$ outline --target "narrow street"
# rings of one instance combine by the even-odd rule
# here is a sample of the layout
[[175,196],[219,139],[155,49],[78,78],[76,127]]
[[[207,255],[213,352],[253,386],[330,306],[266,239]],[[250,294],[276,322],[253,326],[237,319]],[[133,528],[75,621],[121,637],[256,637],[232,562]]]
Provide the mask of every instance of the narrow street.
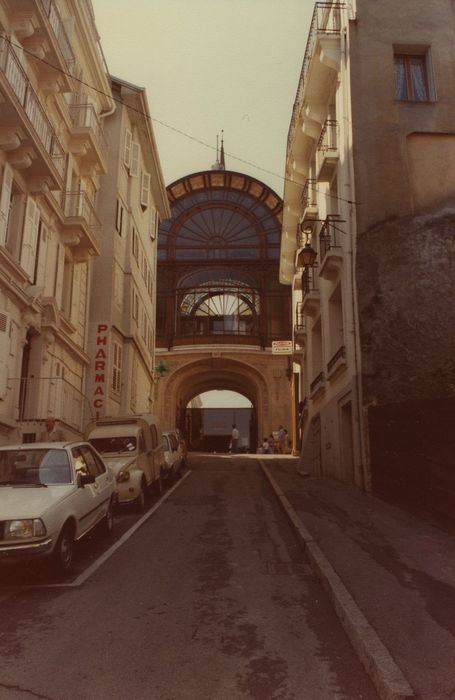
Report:
[[[231,700],[235,698],[295,700],[372,699],[378,696],[355,654],[318,580],[303,558],[302,551],[267,481],[253,457],[191,456],[190,471],[151,515],[81,586],[18,585],[4,569],[0,589],[0,698],[7,700],[42,698],[49,700],[97,699],[172,700]],[[120,513],[116,524],[120,532],[133,522],[132,514]]]

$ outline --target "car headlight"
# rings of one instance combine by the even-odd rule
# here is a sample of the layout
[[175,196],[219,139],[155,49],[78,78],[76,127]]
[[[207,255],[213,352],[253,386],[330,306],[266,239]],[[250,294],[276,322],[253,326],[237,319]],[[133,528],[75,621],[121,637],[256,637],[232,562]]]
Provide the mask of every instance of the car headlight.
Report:
[[46,529],[41,519],[20,519],[16,520],[5,521],[4,534],[4,539],[14,539],[18,538],[23,539],[46,536]]
[[117,474],[116,479],[117,483],[119,483],[126,482],[130,480],[130,475],[129,471],[121,471]]

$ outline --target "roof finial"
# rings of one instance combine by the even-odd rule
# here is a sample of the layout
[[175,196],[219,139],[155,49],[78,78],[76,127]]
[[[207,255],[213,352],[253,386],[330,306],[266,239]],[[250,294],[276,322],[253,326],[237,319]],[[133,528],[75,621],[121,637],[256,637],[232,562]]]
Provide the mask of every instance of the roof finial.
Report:
[[221,170],[225,170],[225,164],[224,143],[224,130],[222,130],[221,133],[221,147],[219,163],[220,167]]
[[217,133],[216,158],[216,162],[212,166],[211,170],[225,170],[225,165],[224,142],[224,130],[222,130],[221,134],[221,151],[219,145],[219,136]]

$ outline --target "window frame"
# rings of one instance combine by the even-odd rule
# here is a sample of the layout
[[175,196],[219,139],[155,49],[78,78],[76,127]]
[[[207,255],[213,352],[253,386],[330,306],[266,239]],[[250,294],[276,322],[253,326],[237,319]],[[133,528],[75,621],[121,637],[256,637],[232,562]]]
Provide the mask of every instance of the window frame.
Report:
[[[431,66],[431,56],[429,47],[417,46],[394,46],[393,56],[394,66],[394,79],[395,99],[399,102],[424,104],[430,102],[434,102],[436,99],[433,76]],[[413,84],[412,77],[412,62],[417,60],[420,61],[423,71],[423,77],[426,95],[424,99],[419,99],[416,95]],[[399,95],[396,66],[399,61],[403,62],[406,88],[406,98]]]

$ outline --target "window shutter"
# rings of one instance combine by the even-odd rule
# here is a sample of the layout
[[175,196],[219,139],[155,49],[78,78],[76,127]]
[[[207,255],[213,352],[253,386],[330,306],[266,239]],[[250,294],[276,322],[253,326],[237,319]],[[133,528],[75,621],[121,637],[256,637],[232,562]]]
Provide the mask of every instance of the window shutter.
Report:
[[142,173],[141,190],[141,195],[140,202],[142,206],[146,207],[149,205],[150,191],[150,174],[145,172]]
[[29,197],[27,199],[25,218],[21,250],[20,264],[26,272],[32,278],[34,274],[38,235],[40,216],[40,211],[33,198]]
[[71,298],[70,319],[73,324],[76,325],[78,321],[78,311],[80,302],[81,284],[81,264],[75,263],[73,266],[73,278],[72,282],[73,286]]
[[58,247],[57,257],[57,261],[55,281],[55,291],[54,295],[58,308],[61,308],[62,303],[63,287],[64,261],[65,252],[63,245],[59,244]]
[[131,164],[132,139],[132,132],[126,128],[125,133],[124,156],[124,164],[129,168]]
[[49,235],[47,226],[41,221],[39,236],[39,240],[37,258],[36,276],[35,281],[36,285],[44,287],[45,283],[47,244]]
[[140,164],[139,160],[140,156],[139,148],[139,144],[133,141],[131,149],[131,159],[130,174],[133,176],[139,176],[139,168]]
[[4,245],[6,238],[7,229],[12,190],[13,178],[13,172],[11,166],[7,163],[4,164],[2,187],[0,198],[0,245]]
[[4,398],[7,390],[8,368],[8,360],[10,349],[10,343],[9,339],[10,335],[10,319],[8,314],[0,312],[0,399]]

